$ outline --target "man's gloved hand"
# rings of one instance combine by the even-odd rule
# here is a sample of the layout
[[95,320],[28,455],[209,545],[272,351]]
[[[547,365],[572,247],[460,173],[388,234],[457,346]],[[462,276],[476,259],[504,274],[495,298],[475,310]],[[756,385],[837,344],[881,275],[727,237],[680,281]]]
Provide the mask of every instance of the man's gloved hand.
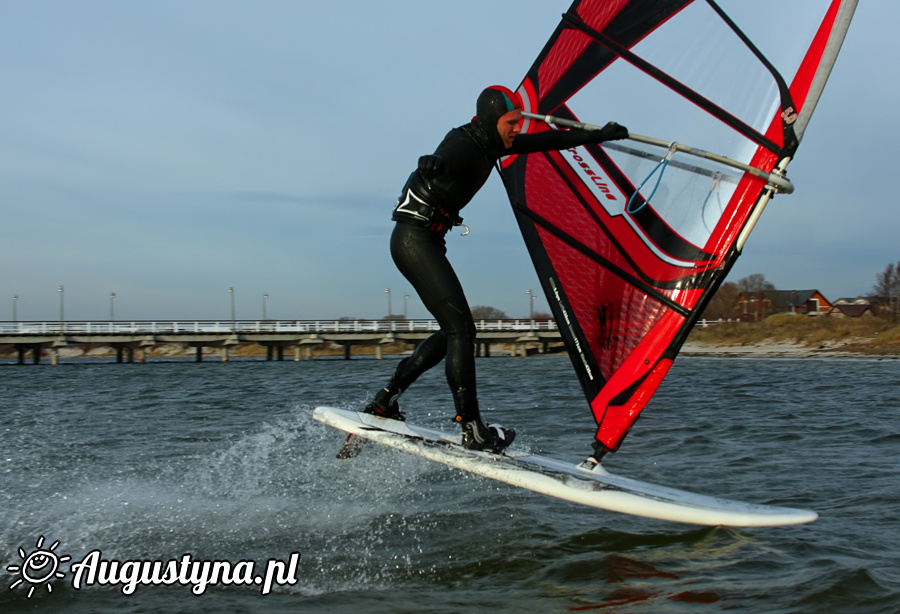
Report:
[[623,139],[628,137],[629,133],[627,128],[614,122],[608,122],[602,129],[589,131],[591,137],[591,141],[595,143],[600,143],[606,141]]
[[419,158],[418,163],[418,169],[422,176],[428,178],[439,174],[443,166],[442,158],[434,155],[424,155]]

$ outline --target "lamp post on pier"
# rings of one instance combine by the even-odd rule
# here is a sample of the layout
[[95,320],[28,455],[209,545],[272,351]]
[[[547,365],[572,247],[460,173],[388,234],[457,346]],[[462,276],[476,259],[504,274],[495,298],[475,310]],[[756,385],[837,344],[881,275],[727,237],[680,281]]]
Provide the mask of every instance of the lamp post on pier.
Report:
[[526,293],[529,297],[529,316],[531,331],[534,327],[534,301],[536,297],[535,293],[531,289],[527,289]]
[[114,303],[116,296],[116,292],[110,292],[110,323],[113,323],[115,321],[114,308]]
[[269,297],[270,296],[266,293],[265,292],[262,296],[262,301],[263,321],[267,321],[267,301]]
[[391,319],[392,315],[391,293],[391,292],[390,288],[386,288],[385,293],[387,294],[388,306],[388,319]]
[[408,301],[410,297],[410,294],[406,293],[404,295],[404,308],[403,312],[404,320],[408,319],[407,318],[407,313]]
[[61,284],[58,288],[59,299],[60,309],[60,331],[65,333],[64,328],[64,288]]
[[231,307],[231,311],[232,331],[236,331],[236,318],[235,305],[234,288],[229,286],[228,291],[230,297]]
[[532,321],[534,318],[534,301],[537,295],[530,289],[525,292],[530,297],[529,302],[529,317]]
[[16,323],[18,322],[17,313],[17,303],[19,298],[17,294],[12,296],[13,316],[13,322]]

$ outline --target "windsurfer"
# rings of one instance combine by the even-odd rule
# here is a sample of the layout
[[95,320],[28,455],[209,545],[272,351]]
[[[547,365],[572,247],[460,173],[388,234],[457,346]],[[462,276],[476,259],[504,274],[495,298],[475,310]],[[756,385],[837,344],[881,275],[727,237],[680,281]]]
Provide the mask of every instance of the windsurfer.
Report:
[[522,123],[522,102],[517,94],[502,86],[491,86],[480,93],[476,103],[476,117],[469,123],[451,130],[432,154],[420,157],[417,169],[409,176],[393,213],[395,224],[390,243],[392,257],[399,270],[414,288],[425,306],[438,322],[440,330],[421,343],[410,356],[402,360],[387,385],[377,392],[365,411],[382,417],[403,420],[397,399],[421,375],[446,357],[446,377],[451,390],[456,411],[455,421],[461,425],[463,446],[472,449],[499,452],[512,442],[516,431],[492,425],[488,428],[482,420],[477,399],[474,352],[476,329],[467,300],[457,276],[446,257],[445,235],[453,226],[462,225],[461,210],[485,183],[498,160],[505,155],[558,150],[627,137],[627,129],[611,121],[601,130],[553,130],[520,135]]

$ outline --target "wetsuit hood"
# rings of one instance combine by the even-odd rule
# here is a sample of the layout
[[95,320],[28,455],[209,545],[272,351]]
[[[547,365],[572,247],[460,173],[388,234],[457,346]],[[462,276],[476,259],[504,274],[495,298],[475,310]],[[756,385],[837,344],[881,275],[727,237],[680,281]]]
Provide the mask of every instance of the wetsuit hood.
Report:
[[491,148],[498,152],[502,152],[505,148],[503,141],[497,130],[498,120],[506,113],[515,109],[522,109],[522,103],[518,94],[505,87],[496,85],[487,88],[481,92],[476,103],[476,115],[473,122],[487,135]]

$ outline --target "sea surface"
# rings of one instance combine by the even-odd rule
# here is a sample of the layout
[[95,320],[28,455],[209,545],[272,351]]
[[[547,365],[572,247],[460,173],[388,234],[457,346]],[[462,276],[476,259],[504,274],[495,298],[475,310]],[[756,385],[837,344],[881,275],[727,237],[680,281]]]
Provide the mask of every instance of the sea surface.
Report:
[[[390,374],[396,358],[290,362],[153,360],[144,366],[70,360],[58,366],[0,364],[0,612],[324,612],[340,614],[403,612],[610,612],[895,613],[900,604],[900,360],[850,359],[723,358],[682,356],[620,450],[604,464],[610,471],[662,484],[741,500],[815,509],[821,520],[803,526],[741,529],[668,523],[586,508],[480,478],[371,444],[354,461],[335,460],[343,435],[311,419],[312,409],[321,404],[359,409]],[[578,463],[590,449],[593,421],[566,356],[480,358],[477,362],[483,411],[489,420],[518,429],[517,448]],[[440,367],[422,378],[401,400],[411,421],[453,430],[451,404]],[[192,584],[173,570],[183,562],[228,562],[233,583]],[[284,572],[267,592],[249,576],[249,565]],[[141,561],[173,565],[171,576],[137,580]],[[78,589],[73,566],[82,566]]]

